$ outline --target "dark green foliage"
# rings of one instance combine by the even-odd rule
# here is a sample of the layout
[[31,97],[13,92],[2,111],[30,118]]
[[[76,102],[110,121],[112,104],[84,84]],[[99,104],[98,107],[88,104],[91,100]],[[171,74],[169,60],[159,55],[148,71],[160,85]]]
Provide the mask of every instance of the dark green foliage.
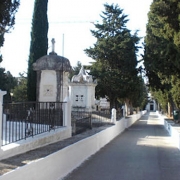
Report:
[[168,40],[173,42],[178,48],[180,51],[180,41],[179,37],[180,33],[179,31],[180,27],[180,20],[179,16],[180,12],[180,4],[179,0],[165,0],[167,1],[161,0],[156,0],[158,1],[154,1],[151,7],[151,10],[152,14],[155,14],[158,22],[162,25],[158,32],[158,26],[154,26],[154,29],[153,29],[158,36],[163,37]]
[[174,100],[175,105],[179,110],[180,108],[180,91],[179,93],[180,87],[180,78],[179,78],[176,76],[172,76],[171,82],[172,86],[171,92],[173,100]]
[[13,101],[19,102],[26,101],[27,101],[27,77],[26,77],[22,74],[19,75],[21,76],[17,78],[18,84],[17,82],[17,86],[14,87],[13,92]]
[[16,84],[16,80],[15,79],[9,71],[5,72],[5,69],[4,68],[0,68],[0,89],[5,91],[9,92],[13,89]]
[[[4,34],[8,32],[12,28],[15,23],[15,13],[16,13],[19,6],[19,1],[21,0],[1,0],[0,5],[0,47],[2,47],[4,42]],[[2,60],[2,55],[0,55],[0,63]]]
[[123,10],[118,7],[118,5],[113,5],[104,4],[105,10],[101,16],[102,18],[102,24],[97,23],[95,26],[96,30],[91,31],[93,36],[97,38],[97,41],[94,46],[87,49],[85,51],[88,56],[95,60],[90,68],[93,78],[97,79],[98,84],[96,88],[96,97],[101,97],[108,96],[111,106],[111,107],[115,107],[117,103],[120,98],[124,99],[129,98],[129,94],[133,92],[134,85],[134,77],[136,80],[138,72],[136,68],[137,64],[136,54],[138,51],[137,45],[140,39],[137,35],[137,31],[133,36],[128,28],[127,30],[126,23],[128,22],[127,15],[123,15]]
[[43,56],[47,54],[48,44],[48,37],[47,39],[48,31],[48,25],[47,10],[48,0],[35,0],[33,18],[32,24],[31,37],[30,52],[28,64],[28,79],[27,84],[28,88],[27,90],[28,100],[31,101],[35,101],[36,99],[36,73],[32,68],[32,64],[38,59]]
[[142,78],[141,76],[138,76],[136,80],[135,77],[133,80],[135,81],[131,83],[134,83],[133,90],[132,88],[132,93],[130,93],[130,97],[133,107],[139,107],[139,108],[144,110],[146,105],[148,101],[148,91],[143,79]]
[[157,90],[155,91],[151,90],[151,93],[155,100],[156,99],[160,104],[160,110],[163,110],[164,112],[168,112],[168,103],[170,100],[169,99],[170,93],[168,91],[164,90],[165,91]]
[[0,68],[0,89],[2,90],[6,90],[5,86],[6,82],[6,76],[5,69],[4,68]]
[[19,6],[19,4],[20,0],[1,0],[0,5],[0,35],[4,34],[4,33],[9,31],[10,29],[11,28],[12,28],[15,23],[15,13],[16,13]]
[[[179,98],[180,94],[178,90],[180,75],[180,37],[180,4],[179,0],[154,0],[151,6],[150,11],[148,15],[147,34],[145,40],[145,44],[144,63],[149,81],[149,85],[158,100],[161,101],[160,104],[163,104],[163,107],[166,108],[165,103],[170,102],[172,107],[174,106],[174,102],[177,107],[179,106],[180,102]],[[164,102],[163,98],[168,100]]]
[[16,79],[15,79],[8,70],[6,73],[4,68],[0,68],[0,90],[7,91],[7,93],[4,97],[4,101],[7,102],[7,101],[9,102],[11,101],[11,97],[10,94],[16,85],[17,83]]

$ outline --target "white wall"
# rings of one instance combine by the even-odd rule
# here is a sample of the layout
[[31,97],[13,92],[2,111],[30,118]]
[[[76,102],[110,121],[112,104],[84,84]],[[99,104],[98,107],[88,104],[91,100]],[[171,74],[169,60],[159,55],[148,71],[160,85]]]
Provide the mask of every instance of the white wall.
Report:
[[118,135],[122,133],[126,128],[130,126],[136,121],[144,114],[145,114],[145,111],[141,112],[141,113],[133,115],[126,119],[124,118],[116,122],[116,124],[94,135],[82,140],[63,149],[46,157],[33,162],[17,169],[1,176],[0,175],[0,180],[7,180],[11,179],[16,180],[24,180],[24,177],[26,177],[26,180],[31,180],[35,179],[42,180],[56,180],[64,177],[65,176],[84,162],[85,160],[98,151],[112,140]]
[[[84,107],[88,109],[91,109],[93,105],[95,108],[95,88],[96,84],[92,83],[70,83],[69,86],[69,91],[72,104],[72,107]],[[82,100],[81,98],[82,96]]]
[[26,152],[43,146],[56,142],[61,140],[66,139],[72,136],[72,128],[70,127],[63,127],[59,129],[57,129],[54,131],[52,131],[45,133],[32,137],[30,137],[25,140],[19,141],[5,146],[1,146],[0,151],[0,159],[4,159],[10,157]]
[[[29,151],[36,148],[44,146],[51,143],[56,142],[61,140],[66,139],[72,136],[71,117],[71,103],[68,97],[66,97],[65,102],[67,102],[63,104],[63,115],[64,127],[48,132],[32,137],[30,137],[25,140],[19,141],[5,146],[1,146],[2,142],[1,141],[0,148],[0,159],[4,159],[19,154]],[[2,105],[1,90],[0,93],[0,114],[2,114]],[[0,116],[0,128],[3,128],[1,127],[2,121],[2,116]]]

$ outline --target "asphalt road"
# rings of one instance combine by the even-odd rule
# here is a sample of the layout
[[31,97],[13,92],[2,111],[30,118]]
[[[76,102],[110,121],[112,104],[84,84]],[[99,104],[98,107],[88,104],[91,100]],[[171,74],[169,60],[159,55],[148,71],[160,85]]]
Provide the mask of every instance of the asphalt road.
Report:
[[164,127],[161,120],[160,120],[155,112],[151,112],[150,114],[146,114],[138,121],[132,126],[117,137],[107,145],[94,155],[86,161],[78,168],[66,177],[65,176],[64,180],[180,180],[180,152],[174,145],[172,141]]

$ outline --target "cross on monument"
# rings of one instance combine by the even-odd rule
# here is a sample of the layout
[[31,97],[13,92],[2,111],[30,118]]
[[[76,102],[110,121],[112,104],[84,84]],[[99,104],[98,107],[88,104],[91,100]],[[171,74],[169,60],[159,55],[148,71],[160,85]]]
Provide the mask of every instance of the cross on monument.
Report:
[[53,37],[51,41],[52,43],[52,53],[56,52],[55,51],[55,39]]

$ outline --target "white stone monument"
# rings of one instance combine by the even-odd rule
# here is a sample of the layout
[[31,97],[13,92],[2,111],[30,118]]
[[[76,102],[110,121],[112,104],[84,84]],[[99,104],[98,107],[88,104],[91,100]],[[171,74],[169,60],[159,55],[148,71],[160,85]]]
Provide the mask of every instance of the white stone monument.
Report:
[[63,102],[64,100],[68,95],[68,79],[69,71],[71,71],[71,66],[69,61],[66,57],[59,56],[54,52],[55,48],[55,41],[56,40],[52,39],[52,52],[48,55],[46,55],[38,59],[33,65],[33,70],[37,71],[37,91],[36,89],[37,95],[37,101],[42,102]]
[[90,110],[95,109],[95,88],[97,84],[94,82],[93,81],[92,76],[87,74],[85,71],[83,65],[80,70],[78,75],[74,75],[72,78],[71,82],[69,84],[69,89],[72,106],[72,109],[81,108],[86,110]]

